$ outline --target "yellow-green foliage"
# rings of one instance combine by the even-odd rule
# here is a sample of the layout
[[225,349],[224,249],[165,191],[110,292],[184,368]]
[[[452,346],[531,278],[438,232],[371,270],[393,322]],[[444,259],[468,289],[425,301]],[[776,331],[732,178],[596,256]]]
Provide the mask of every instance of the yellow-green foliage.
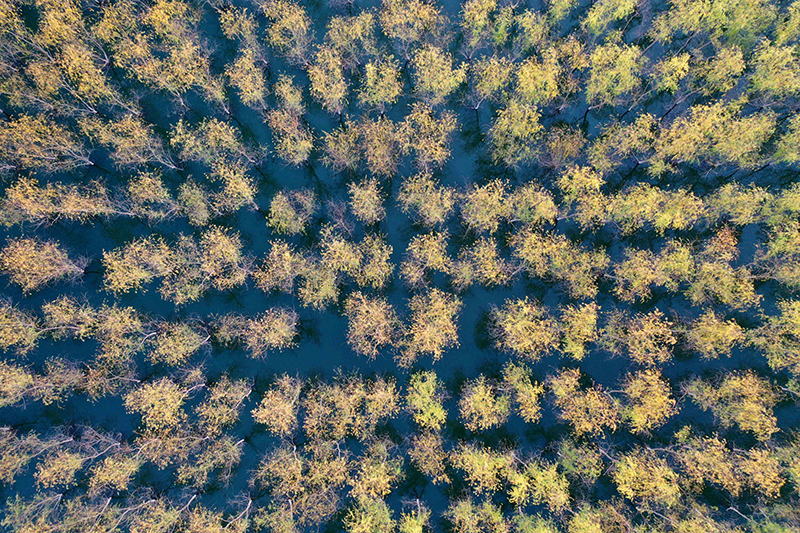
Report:
[[463,387],[459,401],[459,412],[466,428],[472,431],[482,431],[504,424],[508,418],[510,411],[510,399],[508,395],[500,391],[497,386],[490,381],[481,375],[479,377],[466,383]]

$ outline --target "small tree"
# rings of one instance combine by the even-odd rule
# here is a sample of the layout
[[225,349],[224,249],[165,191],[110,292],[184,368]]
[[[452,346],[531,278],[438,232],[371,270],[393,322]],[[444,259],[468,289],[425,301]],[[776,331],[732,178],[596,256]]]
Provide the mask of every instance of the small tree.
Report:
[[538,153],[537,142],[544,128],[539,122],[540,114],[537,108],[532,105],[515,98],[509,101],[507,105],[499,110],[489,131],[489,136],[494,159],[501,162],[510,167],[517,167],[532,162]]
[[47,241],[36,238],[23,237],[8,240],[5,246],[0,252],[0,270],[9,277],[10,281],[20,286],[24,293],[29,293],[55,281],[66,279],[74,282],[78,280],[83,274],[88,262],[86,258],[71,259],[59,244],[54,241]]
[[546,383],[554,395],[559,418],[569,422],[577,434],[601,435],[606,428],[615,431],[620,421],[619,403],[597,386],[581,390],[580,385],[581,374],[579,369],[564,369],[557,374],[550,376]]
[[443,384],[433,371],[420,371],[411,375],[406,394],[406,404],[416,424],[424,430],[439,431],[445,424],[447,417],[447,411],[443,404],[447,395]]
[[498,349],[510,352],[515,355],[536,362],[558,345],[559,338],[557,324],[549,315],[544,307],[536,301],[527,297],[523,300],[507,300],[502,307],[491,310],[492,325],[490,331]]
[[452,55],[444,49],[429,44],[423,46],[416,52],[411,60],[413,69],[414,91],[419,97],[432,106],[438,106],[444,103],[447,99],[466,79],[466,70],[464,66],[454,68]]
[[301,379],[284,374],[277,379],[264,394],[260,403],[252,412],[253,419],[257,422],[266,425],[269,432],[279,437],[288,437],[298,428],[298,415],[301,391],[304,385]]
[[628,499],[652,505],[658,505],[666,507],[672,507],[678,504],[681,494],[678,476],[669,466],[665,460],[657,456],[654,452],[644,449],[639,449],[626,454],[614,465],[612,476],[619,492]]
[[682,384],[683,393],[687,394],[704,410],[711,410],[717,420],[724,429],[737,424],[742,431],[751,431],[758,440],[768,440],[778,429],[777,420],[772,411],[774,406],[780,400],[780,395],[769,381],[759,377],[752,371],[733,372],[712,383],[696,378]]
[[267,221],[268,225],[279,234],[298,234],[303,232],[317,208],[317,200],[315,194],[306,188],[292,191],[278,191],[271,201]]
[[458,298],[434,288],[413,296],[409,304],[411,315],[410,321],[403,347],[403,351],[398,360],[399,364],[404,367],[410,367],[419,356],[425,354],[430,354],[434,361],[439,360],[447,349],[458,346],[458,337],[456,319],[462,304]]
[[660,371],[653,369],[649,369],[627,375],[623,383],[623,390],[627,400],[623,412],[623,416],[629,423],[634,433],[645,433],[662,425],[671,417],[677,414],[676,401],[672,396],[670,383],[662,376]]
[[371,298],[364,295],[360,291],[356,291],[347,298],[344,305],[344,310],[348,320],[347,342],[355,352],[373,359],[380,354],[381,350],[390,348],[397,343],[401,325],[394,308],[383,298]]
[[265,357],[269,351],[274,350],[292,349],[295,345],[299,317],[295,311],[284,308],[273,308],[253,318],[249,318],[232,314],[223,316],[218,319],[214,333],[221,342],[228,344],[239,343],[243,345],[252,357]]
[[510,397],[500,391],[497,385],[487,380],[485,376],[481,375],[479,377],[466,383],[463,387],[459,401],[459,412],[466,428],[472,431],[484,431],[504,424],[507,420],[510,413]]
[[350,205],[354,215],[361,222],[367,224],[375,224],[382,220],[385,216],[385,210],[383,206],[384,194],[380,187],[379,181],[375,177],[362,180],[360,183],[352,183],[348,185],[348,191],[350,195]]
[[428,227],[443,225],[447,220],[454,209],[456,192],[452,188],[440,186],[435,178],[429,173],[420,173],[407,178],[402,182],[397,199],[403,212],[411,215],[419,222]]
[[364,76],[361,89],[359,93],[359,100],[364,107],[377,109],[382,114],[397,102],[403,91],[403,84],[401,80],[401,73],[398,65],[393,56],[379,56],[365,65],[364,70]]

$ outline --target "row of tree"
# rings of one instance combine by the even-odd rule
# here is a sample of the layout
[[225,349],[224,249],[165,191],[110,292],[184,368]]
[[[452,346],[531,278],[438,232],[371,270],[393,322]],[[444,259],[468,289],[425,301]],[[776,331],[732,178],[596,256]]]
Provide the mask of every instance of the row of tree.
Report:
[[[692,502],[693,495],[706,490],[719,490],[744,508],[763,499],[776,499],[800,482],[800,463],[796,439],[780,444],[769,439],[774,430],[756,436],[765,443],[743,449],[715,434],[708,435],[684,425],[668,442],[656,448],[641,444],[623,446],[590,437],[625,420],[645,433],[677,410],[658,371],[646,370],[627,377],[622,393],[627,398],[622,407],[610,391],[580,385],[580,371],[567,368],[546,379],[560,418],[572,424],[577,436],[562,438],[544,450],[487,447],[478,439],[448,439],[454,420],[448,416],[446,385],[431,371],[412,373],[403,392],[392,379],[342,375],[331,381],[309,381],[287,375],[277,376],[251,413],[254,421],[277,439],[251,474],[251,490],[237,499],[232,515],[210,510],[195,501],[206,487],[227,485],[256,433],[237,440],[225,432],[237,422],[252,393],[252,383],[224,375],[210,383],[198,368],[132,385],[123,396],[125,408],[142,419],[138,434],[130,439],[80,426],[57,428],[44,435],[7,428],[0,430],[0,478],[5,485],[29,479],[41,490],[34,497],[9,500],[3,524],[18,532],[33,526],[51,531],[70,531],[91,520],[105,531],[171,531],[180,524],[189,531],[249,530],[290,531],[322,525],[339,513],[347,532],[427,531],[432,513],[418,500],[397,517],[384,500],[415,471],[435,485],[452,488],[451,506],[445,514],[455,531],[510,531],[504,509],[518,509],[516,531],[560,531],[553,520],[523,513],[532,504],[566,525],[569,533],[607,531],[576,523],[586,512],[601,524],[615,516],[605,516],[601,509],[611,506],[628,524],[666,513],[678,522],[715,524],[709,511]],[[539,420],[539,401],[546,387],[534,381],[528,368],[509,363],[498,380],[480,376],[463,384],[458,404],[459,423],[478,433],[504,422],[512,410],[529,423]],[[694,380],[684,385],[688,394],[713,411],[723,425],[762,424],[752,417],[768,417],[777,395],[762,378],[748,372],[728,375],[717,385]],[[153,468],[170,473],[176,482],[191,489],[174,502],[155,492],[158,482],[147,473]],[[585,499],[604,481],[610,481],[623,500],[590,505]],[[415,429],[405,436],[390,429],[391,424],[408,415]],[[715,529],[665,529],[657,531],[729,531],[723,523]],[[18,371],[4,363],[2,373]]]

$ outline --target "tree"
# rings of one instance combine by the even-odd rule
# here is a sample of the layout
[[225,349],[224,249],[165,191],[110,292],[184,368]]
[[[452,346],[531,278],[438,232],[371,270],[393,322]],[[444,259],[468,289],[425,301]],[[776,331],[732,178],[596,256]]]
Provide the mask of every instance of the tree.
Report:
[[391,177],[395,175],[403,147],[404,141],[401,128],[384,115],[374,121],[364,116],[358,125],[358,129],[360,142],[368,170],[372,173],[382,177]]
[[359,100],[364,107],[373,108],[384,114],[388,108],[396,103],[403,92],[403,84],[400,77],[401,73],[398,64],[392,55],[385,56],[381,55],[366,64],[364,68],[364,76],[361,88],[359,92]]
[[452,55],[438,46],[427,44],[416,50],[411,60],[413,70],[414,92],[424,101],[432,106],[438,106],[444,103],[447,99],[466,79],[466,70],[464,66],[454,68]]
[[648,172],[656,176],[668,171],[675,171],[677,164],[697,164],[705,162],[715,165],[726,164],[734,164],[748,168],[757,168],[762,162],[761,149],[765,142],[771,137],[775,130],[775,117],[769,110],[741,117],[742,99],[728,104],[719,102],[709,105],[697,105],[692,107],[686,115],[677,118],[668,126],[662,127],[654,145],[655,153],[650,159],[650,167]]
[[160,237],[142,237],[133,240],[122,247],[112,250],[103,252],[104,282],[106,289],[118,294],[140,289],[157,278],[167,276],[175,263],[174,252]]
[[591,64],[590,76],[586,88],[586,99],[588,103],[598,106],[605,105],[615,105],[621,103],[625,95],[631,95],[640,89],[641,83],[640,75],[646,61],[639,47],[613,42],[599,46],[592,52],[590,60]]
[[536,106],[550,104],[561,94],[561,79],[563,67],[559,64],[557,55],[554,50],[549,49],[543,53],[543,59],[530,57],[521,63],[515,73],[515,94],[520,101]]
[[671,329],[673,323],[666,319],[661,311],[657,310],[647,314],[638,314],[630,318],[620,313],[613,314],[603,332],[602,344],[615,355],[620,355],[624,354],[640,365],[653,367],[670,361],[672,357],[672,347],[678,342]]
[[152,363],[162,363],[172,366],[184,365],[195,353],[208,344],[210,336],[203,328],[189,322],[169,322],[165,321],[156,325],[154,332],[149,333],[146,337],[152,347],[149,356]]
[[375,33],[377,18],[373,12],[362,12],[354,16],[334,16],[329,20],[326,31],[325,39],[342,58],[344,68],[349,72],[357,70],[364,62],[367,57],[379,55]]
[[186,422],[187,415],[182,408],[187,398],[198,386],[186,388],[166,377],[153,382],[141,384],[125,396],[125,406],[127,411],[137,413],[142,416],[142,421],[146,429],[156,433],[169,431]]
[[425,285],[425,277],[431,272],[441,272],[446,274],[451,272],[452,261],[447,252],[447,235],[443,233],[432,232],[427,234],[419,234],[411,239],[406,249],[406,256],[400,266],[400,276],[412,287],[419,287]]
[[637,449],[622,456],[613,467],[612,476],[619,492],[627,498],[636,501],[640,501],[647,504],[668,507],[672,507],[678,504],[682,492],[678,483],[678,476],[669,466],[666,461],[648,449]]
[[551,376],[547,379],[546,384],[555,397],[555,404],[558,410],[558,416],[571,424],[578,435],[601,435],[606,428],[613,431],[618,427],[620,420],[619,403],[597,386],[581,390],[580,384],[581,372],[577,369],[565,369],[556,374]]
[[366,235],[358,245],[359,251],[363,259],[360,269],[355,274],[355,281],[362,287],[370,287],[374,289],[383,289],[388,285],[394,274],[395,266],[390,260],[394,248],[386,242],[386,236],[371,233]]
[[403,458],[398,453],[397,446],[387,439],[372,441],[359,459],[352,483],[351,495],[358,499],[365,498],[386,498],[404,477],[403,464]]
[[506,476],[511,486],[508,492],[510,501],[517,506],[522,506],[529,503],[538,504],[545,504],[551,512],[558,513],[569,507],[570,500],[569,485],[567,478],[556,469],[558,465],[533,459],[527,463],[520,461],[519,470],[512,468],[507,469]]
[[66,279],[74,282],[82,276],[89,261],[85,258],[72,259],[57,242],[35,238],[22,237],[7,240],[5,247],[0,252],[0,271],[7,275],[12,283],[18,284],[24,293],[29,293],[55,281]]
[[364,224],[374,224],[380,222],[385,216],[385,208],[383,207],[384,195],[379,182],[375,177],[362,180],[360,183],[352,183],[348,185],[348,190],[350,197],[350,203],[351,209],[355,217]]
[[354,507],[350,508],[343,520],[345,529],[349,533],[374,533],[395,531],[396,527],[396,523],[389,508],[383,500],[375,498],[358,498]]
[[148,124],[137,114],[129,114],[115,121],[104,122],[95,116],[86,117],[79,124],[84,133],[100,144],[111,148],[111,157],[119,167],[129,167],[142,166],[150,163],[159,164],[173,170],[177,167],[162,141],[155,133],[152,126]]
[[298,428],[298,415],[301,393],[304,383],[301,379],[284,374],[279,376],[264,394],[260,403],[252,412],[253,419],[257,422],[267,426],[268,431],[280,437],[288,437]]
[[635,12],[637,5],[635,1],[627,0],[623,2],[616,2],[609,0],[603,0],[591,6],[581,24],[592,34],[596,36],[602,34],[610,25],[619,20],[624,19],[630,16]]
[[450,479],[446,471],[446,465],[448,456],[448,452],[444,450],[444,441],[440,432],[433,431],[423,431],[412,436],[410,440],[409,456],[414,466],[434,484],[438,484],[449,483]]
[[685,382],[681,387],[683,392],[688,395],[704,410],[711,410],[719,424],[725,429],[736,424],[742,431],[750,431],[759,440],[767,440],[778,430],[777,421],[772,409],[781,397],[770,381],[759,377],[752,370],[732,372],[712,382],[705,381],[698,378]]
[[302,102],[302,90],[296,86],[292,77],[282,74],[275,84],[274,89],[278,102],[278,107],[267,111],[266,121],[273,135],[276,153],[288,163],[296,166],[305,163],[310,156],[313,146],[314,137],[303,117],[305,113],[305,107]]
[[502,393],[497,385],[487,380],[483,374],[479,377],[464,384],[459,401],[459,412],[466,428],[472,431],[484,431],[503,424],[507,421],[510,411],[510,399],[508,395]]
[[558,336],[557,323],[549,315],[544,307],[536,301],[527,297],[523,300],[507,300],[501,308],[494,308],[491,312],[492,324],[490,332],[498,348],[529,360],[535,363],[558,345]]
[[35,348],[39,338],[42,334],[40,322],[32,312],[20,309],[9,300],[0,300],[0,349],[7,350],[13,347],[19,354],[24,354]]
[[608,266],[609,258],[604,250],[585,250],[560,234],[547,234],[528,227],[513,233],[509,239],[513,254],[520,259],[525,270],[532,276],[548,278],[564,282],[571,298],[594,298],[597,294],[597,279],[602,271]]
[[36,225],[47,224],[62,220],[84,222],[95,216],[122,214],[120,208],[112,201],[106,188],[98,182],[93,182],[83,185],[66,184],[54,182],[41,186],[36,178],[22,177],[5,189],[5,196],[0,202],[0,222],[7,226],[25,223],[31,223]]
[[324,152],[322,156],[322,163],[332,168],[335,172],[352,171],[356,169],[362,158],[361,147],[359,143],[359,137],[360,133],[357,126],[349,122],[344,122],[344,127],[337,128],[325,133],[325,135],[322,140]]
[[441,430],[447,420],[447,411],[443,404],[447,396],[445,387],[433,371],[418,371],[410,376],[406,394],[406,404],[416,424],[424,430],[437,431]]
[[308,68],[308,73],[311,84],[311,95],[320,102],[324,109],[334,114],[341,115],[347,103],[347,97],[349,89],[347,81],[344,76],[342,60],[340,55],[333,49],[323,46],[315,53],[314,60]]
[[252,274],[258,287],[267,292],[275,290],[291,294],[294,290],[295,281],[297,277],[305,272],[308,266],[307,261],[291,244],[281,240],[271,240],[268,254],[256,268]]
[[710,436],[699,436],[693,434],[687,425],[676,434],[677,443],[673,452],[677,459],[681,469],[681,473],[687,478],[687,484],[693,491],[702,491],[706,483],[722,488],[734,496],[739,496],[743,484],[734,453],[729,449],[725,440],[720,438],[716,435]]
[[781,312],[779,315],[768,317],[767,323],[753,331],[748,331],[749,340],[765,354],[770,367],[776,371],[788,369],[795,375],[800,374],[800,301],[792,300],[779,301],[777,305]]
[[676,401],[672,396],[671,386],[657,369],[648,369],[627,375],[623,383],[623,390],[626,397],[626,404],[623,410],[623,416],[629,423],[634,433],[644,433],[661,426],[670,418],[677,414]]
[[494,239],[482,237],[469,247],[464,247],[459,254],[458,261],[454,262],[452,267],[453,285],[459,290],[464,290],[476,282],[489,287],[506,284],[510,281],[513,273],[513,266],[500,256],[497,245]]
[[559,465],[563,473],[570,479],[579,481],[587,487],[592,486],[604,471],[604,464],[599,450],[596,444],[589,442],[583,442],[569,438],[565,438],[558,444],[558,448]]
[[509,363],[504,367],[503,374],[503,383],[502,387],[509,393],[514,403],[516,410],[526,423],[533,423],[538,422],[541,417],[541,407],[540,402],[545,390],[544,385],[533,380],[529,368],[523,365],[517,365],[513,363]]
[[456,469],[464,471],[465,480],[474,493],[478,495],[486,495],[490,496],[501,489],[505,472],[511,465],[514,456],[510,453],[503,453],[494,449],[473,443],[463,443],[451,453],[450,462]]
[[215,383],[208,386],[208,396],[201,404],[196,407],[194,412],[198,416],[201,430],[205,436],[219,436],[223,429],[231,426],[238,421],[241,409],[252,391],[252,384],[246,379],[231,380],[227,374],[223,374]]
[[28,169],[49,173],[72,170],[84,166],[93,166],[94,164],[89,158],[90,153],[70,131],[43,115],[36,116],[22,115],[18,118],[4,122],[0,127],[0,156],[5,163],[0,165],[0,169]]
[[216,322],[214,334],[223,344],[242,344],[253,358],[263,357],[267,355],[268,351],[290,349],[295,346],[299,317],[295,311],[285,308],[273,308],[252,318],[247,318],[240,315],[231,314],[220,317]]
[[555,220],[558,214],[558,209],[552,195],[538,183],[531,181],[515,189],[507,199],[511,211],[508,217],[509,222],[520,222],[531,225],[540,225]]
[[511,83],[514,66],[512,62],[506,58],[493,55],[476,60],[471,66],[468,73],[469,92],[466,98],[468,105],[477,111],[485,100],[499,101],[504,93],[507,86]]
[[435,178],[429,173],[419,173],[405,179],[402,183],[397,198],[403,212],[412,215],[415,220],[428,227],[443,225],[447,220],[454,209],[456,192],[452,188],[440,186]]
[[509,100],[506,106],[500,109],[494,119],[489,132],[489,137],[492,149],[492,155],[494,159],[511,167],[517,167],[532,162],[538,154],[537,142],[543,130],[543,126],[539,122],[540,114],[537,108],[533,105],[516,98]]
[[407,60],[411,57],[411,50],[422,42],[424,38],[441,30],[445,20],[439,8],[432,4],[419,0],[384,0],[381,5],[379,16],[380,25],[387,37],[392,41],[397,51]]
[[437,116],[429,106],[422,104],[416,103],[412,105],[411,111],[405,118],[401,128],[405,141],[404,151],[414,154],[417,167],[424,172],[429,172],[444,165],[450,154],[450,137],[457,127],[457,121],[454,114],[446,111],[440,112]]
[[478,505],[471,499],[461,499],[450,504],[445,516],[452,525],[453,531],[457,533],[507,533],[509,529],[507,522],[500,508],[488,501],[484,501]]
[[719,92],[724,93],[730,90],[734,87],[745,70],[746,65],[741,47],[734,45],[720,47],[716,52],[700,69],[700,78],[702,83],[698,83],[700,90],[706,94],[709,95]]
[[423,293],[414,295],[409,302],[409,307],[411,311],[410,323],[403,345],[403,351],[398,360],[399,364],[404,367],[410,367],[419,356],[428,354],[432,356],[434,361],[440,359],[446,350],[459,346],[456,318],[463,303],[454,296],[433,288]]
[[357,291],[349,295],[344,305],[344,312],[348,320],[348,330],[347,335],[348,343],[355,352],[373,359],[379,355],[383,349],[391,348],[398,342],[401,329],[401,324],[393,307],[383,298],[371,298]]
[[499,228],[500,222],[507,218],[509,214],[508,190],[508,184],[500,180],[493,180],[484,185],[473,184],[462,196],[461,214],[464,224],[469,228],[476,231],[493,233]]
[[236,88],[242,103],[259,110],[267,109],[266,98],[268,91],[263,70],[259,64],[262,60],[253,49],[245,48],[238,56],[226,69],[225,73],[231,85]]
[[290,191],[278,191],[272,199],[267,217],[267,223],[276,233],[289,235],[302,233],[316,211],[317,201],[315,194],[311,190],[305,189]]
[[607,219],[607,214],[610,206],[608,198],[602,194],[601,189],[605,183],[602,175],[587,166],[581,167],[573,165],[566,169],[559,178],[557,183],[564,196],[563,208],[570,211],[584,230],[603,224]]
[[587,350],[587,344],[598,339],[597,323],[599,306],[594,302],[576,306],[567,306],[561,309],[561,322],[560,327],[562,336],[561,349],[563,353],[579,361],[583,359]]
[[754,61],[755,71],[750,79],[753,89],[775,99],[782,99],[800,93],[800,60],[796,57],[794,48],[790,46],[777,46],[766,40],[757,46],[754,52]]
[[271,23],[267,30],[267,41],[284,55],[291,64],[307,64],[309,51],[312,41],[312,22],[304,7],[290,0],[270,0],[260,4],[261,10]]
[[745,340],[744,329],[733,319],[725,320],[717,315],[713,310],[708,309],[700,317],[691,324],[685,335],[686,342],[691,349],[701,354],[704,359],[716,359],[722,355],[729,356],[736,345],[742,344]]
[[129,181],[126,189],[128,201],[134,214],[150,222],[158,222],[171,219],[180,212],[180,207],[164,184],[162,177],[155,173],[140,173]]

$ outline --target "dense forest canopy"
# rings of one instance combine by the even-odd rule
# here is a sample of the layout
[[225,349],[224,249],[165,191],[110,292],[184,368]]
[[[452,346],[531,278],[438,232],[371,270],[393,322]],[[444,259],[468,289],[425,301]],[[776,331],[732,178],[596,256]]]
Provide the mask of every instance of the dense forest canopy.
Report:
[[798,533],[800,522],[800,0],[469,0],[465,2],[318,0],[0,0],[0,420],[0,527],[15,533],[332,532],[371,533]]

